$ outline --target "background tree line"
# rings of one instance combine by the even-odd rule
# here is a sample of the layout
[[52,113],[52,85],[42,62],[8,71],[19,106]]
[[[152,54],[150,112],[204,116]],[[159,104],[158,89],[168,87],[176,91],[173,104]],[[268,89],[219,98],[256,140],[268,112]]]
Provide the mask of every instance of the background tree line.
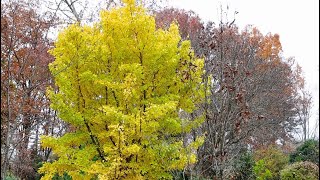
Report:
[[[196,152],[197,158],[197,164],[186,166],[184,171],[171,172],[174,177],[182,176],[213,177],[221,179],[243,178],[238,167],[243,163],[242,158],[248,155],[250,164],[251,153],[254,162],[252,166],[257,166],[255,174],[265,174],[267,168],[273,177],[280,177],[280,168],[275,170],[262,164],[267,160],[259,156],[259,152],[267,147],[277,146],[269,151],[279,151],[285,154],[294,153],[296,139],[292,136],[300,132],[298,128],[302,127],[303,141],[309,139],[308,123],[312,101],[310,93],[305,89],[305,83],[300,66],[295,62],[294,57],[287,58],[282,56],[282,49],[278,34],[270,34],[263,35],[256,27],[248,26],[240,31],[236,24],[236,19],[228,20],[221,15],[219,24],[210,23],[204,23],[195,13],[177,9],[159,8],[155,1],[136,1],[143,4],[155,18],[157,28],[169,29],[172,22],[177,22],[182,40],[190,40],[193,49],[196,57],[204,59],[204,68],[205,72],[202,76],[202,84],[204,88],[204,98],[195,112],[182,114],[192,121],[200,114],[204,114],[204,121],[200,127],[192,129],[190,133],[180,133],[181,137],[185,143],[195,141],[199,136],[205,135],[204,142]],[[123,6],[121,1],[101,1],[96,8],[87,1],[66,0],[56,1],[27,1],[19,0],[1,2],[1,165],[2,179],[11,174],[22,179],[35,179],[40,177],[37,171],[43,162],[51,161],[57,159],[50,148],[44,148],[40,146],[39,135],[61,136],[67,132],[74,132],[74,127],[57,117],[57,112],[50,107],[50,101],[46,92],[48,87],[52,87],[55,92],[59,92],[59,88],[54,86],[54,74],[50,73],[48,66],[55,58],[47,52],[54,47],[55,33],[71,23],[89,24],[97,21],[99,10]]]

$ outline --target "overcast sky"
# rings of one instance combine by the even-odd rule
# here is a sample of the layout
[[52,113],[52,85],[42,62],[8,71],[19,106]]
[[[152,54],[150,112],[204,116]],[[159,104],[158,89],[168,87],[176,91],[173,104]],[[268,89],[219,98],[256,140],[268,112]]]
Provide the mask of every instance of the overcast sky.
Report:
[[294,56],[298,63],[302,66],[306,80],[307,89],[312,92],[313,98],[313,105],[310,125],[313,126],[309,129],[314,129],[316,120],[319,115],[319,0],[196,0],[169,0],[169,6],[181,8],[188,10],[192,10],[198,14],[204,21],[211,21],[218,22],[219,18],[220,6],[226,11],[227,4],[229,8],[228,19],[233,20],[235,10],[239,12],[236,16],[236,23],[241,29],[245,26],[249,24],[256,26],[261,32],[265,34],[269,32],[279,34],[283,50],[283,55],[286,57]]

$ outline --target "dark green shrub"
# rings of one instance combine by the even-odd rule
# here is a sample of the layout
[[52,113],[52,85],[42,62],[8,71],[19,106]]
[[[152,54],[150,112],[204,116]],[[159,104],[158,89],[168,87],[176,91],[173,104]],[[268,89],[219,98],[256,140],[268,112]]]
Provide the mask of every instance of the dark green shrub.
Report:
[[296,149],[296,151],[291,154],[290,153],[290,158],[289,160],[291,163],[303,161],[309,161],[319,165],[319,141],[311,139],[306,141]]
[[235,172],[233,177],[234,177],[235,180],[242,180],[244,179],[249,180],[254,179],[253,166],[255,165],[255,161],[254,161],[252,153],[248,152],[245,153],[239,156],[239,158],[235,160],[233,167]]

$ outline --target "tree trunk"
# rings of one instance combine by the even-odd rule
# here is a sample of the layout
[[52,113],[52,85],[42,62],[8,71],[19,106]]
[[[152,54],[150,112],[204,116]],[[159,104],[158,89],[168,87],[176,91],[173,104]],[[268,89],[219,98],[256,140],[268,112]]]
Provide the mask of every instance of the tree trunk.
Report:
[[2,179],[4,180],[6,176],[6,172],[9,164],[9,156],[10,142],[10,135],[11,131],[10,126],[11,115],[10,102],[10,81],[11,77],[10,72],[10,55],[8,58],[8,77],[7,94],[7,102],[8,114],[7,125],[6,142],[4,148],[5,153],[4,154],[4,158],[1,170],[2,175]]

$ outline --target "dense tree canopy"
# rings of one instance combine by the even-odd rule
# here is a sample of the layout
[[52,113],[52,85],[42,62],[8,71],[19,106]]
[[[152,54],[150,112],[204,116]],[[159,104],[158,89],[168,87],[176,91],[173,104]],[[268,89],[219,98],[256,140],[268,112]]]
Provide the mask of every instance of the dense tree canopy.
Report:
[[138,179],[143,177],[148,179],[169,178],[168,170],[183,169],[185,165],[194,163],[196,158],[193,152],[199,144],[200,140],[190,144],[183,144],[179,134],[189,132],[193,126],[198,126],[203,118],[199,117],[195,120],[191,121],[179,117],[179,111],[191,112],[195,107],[195,103],[201,101],[201,77],[203,60],[194,58],[193,53],[190,49],[190,41],[180,41],[179,29],[175,24],[171,25],[168,31],[155,28],[155,22],[153,17],[147,14],[142,6],[135,6],[134,1],[127,1],[124,7],[101,13],[101,22],[92,27],[75,25],[69,27],[59,34],[58,39],[52,52],[56,59],[50,66],[50,70],[55,76],[56,84],[59,88],[59,92],[49,91],[52,108],[58,111],[59,117],[74,126],[74,131],[66,134],[60,138],[43,137],[42,146],[52,148],[54,153],[58,155],[59,159],[52,163],[46,163],[39,171],[46,173],[43,179],[50,179],[56,172],[62,175],[65,171],[74,178],[89,178],[96,177],[103,178]]

